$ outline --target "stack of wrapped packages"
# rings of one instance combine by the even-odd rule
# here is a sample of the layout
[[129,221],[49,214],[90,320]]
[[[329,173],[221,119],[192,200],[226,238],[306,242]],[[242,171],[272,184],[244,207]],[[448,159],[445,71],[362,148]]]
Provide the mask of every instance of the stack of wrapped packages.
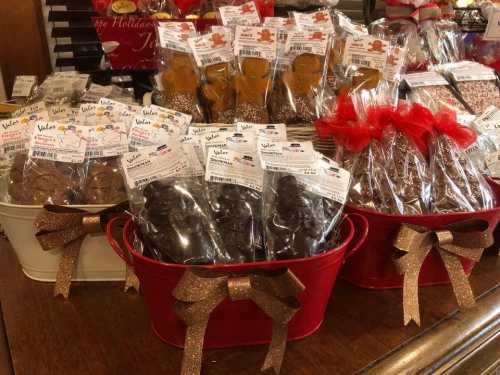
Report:
[[[475,211],[495,207],[495,198],[483,175],[488,172],[498,145],[491,122],[500,98],[495,73],[480,64],[462,61],[460,44],[452,26],[435,21],[423,32],[408,21],[378,20],[367,28],[353,22],[340,12],[321,9],[311,12],[291,12],[287,18],[261,17],[253,1],[237,6],[223,6],[218,9],[219,24],[201,35],[190,22],[162,22],[157,25],[159,68],[155,80],[159,92],[157,105],[139,106],[127,92],[117,87],[89,84],[87,75],[72,73],[54,73],[37,89],[32,102],[19,110],[13,117],[0,123],[0,154],[3,201],[15,204],[112,204],[128,199],[137,224],[137,244],[147,256],[161,261],[191,264],[239,262],[307,257],[332,249],[345,202],[381,212],[409,215],[437,212]],[[314,129],[314,122],[319,135],[336,141],[335,161],[318,153],[310,140],[288,139],[289,127]],[[411,68],[430,71],[402,75]]]

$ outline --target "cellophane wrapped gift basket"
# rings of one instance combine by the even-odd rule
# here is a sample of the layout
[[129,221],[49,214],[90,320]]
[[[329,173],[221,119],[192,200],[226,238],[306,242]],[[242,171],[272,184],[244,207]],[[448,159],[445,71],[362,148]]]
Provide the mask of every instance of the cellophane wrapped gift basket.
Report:
[[[478,63],[464,61],[463,44],[456,26],[451,20],[435,19],[436,6],[418,7],[419,24],[402,17],[399,4],[388,4],[388,18],[376,21],[367,27],[352,21],[326,1],[310,12],[299,11],[300,2],[284,17],[274,17],[267,2],[200,3],[122,0],[97,4],[103,15],[95,20],[97,30],[113,50],[106,56],[112,66],[155,69],[153,98],[140,105],[124,89],[89,84],[89,75],[56,72],[37,88],[24,106],[9,119],[0,122],[2,201],[0,211],[1,222],[28,276],[55,282],[55,293],[68,297],[72,280],[126,280],[125,288],[141,288],[155,332],[166,343],[185,348],[183,374],[200,374],[202,349],[271,343],[263,368],[280,371],[286,341],[306,337],[320,328],[340,268],[342,277],[358,286],[377,289],[402,287],[405,324],[414,319],[419,324],[418,287],[451,282],[460,307],[473,306],[474,297],[466,279],[484,249],[492,245],[492,233],[500,218],[498,185],[490,178],[498,175],[498,81],[494,71]],[[151,43],[135,57],[131,55],[138,29],[148,29]]]

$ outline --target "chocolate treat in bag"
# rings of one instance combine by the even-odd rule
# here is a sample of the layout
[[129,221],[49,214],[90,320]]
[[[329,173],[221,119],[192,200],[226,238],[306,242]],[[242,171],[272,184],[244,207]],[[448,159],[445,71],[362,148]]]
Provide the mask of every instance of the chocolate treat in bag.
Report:
[[233,123],[235,111],[235,94],[234,85],[235,63],[231,41],[231,37],[230,33],[223,33],[214,32],[198,37],[189,39],[188,42],[191,48],[198,67],[202,73],[202,78],[203,82],[201,88],[204,100],[208,103],[209,122],[216,123]]
[[280,72],[276,80],[280,89],[273,92],[272,107],[272,114],[273,122],[281,122],[289,124],[301,124],[310,123],[319,117],[324,93],[326,78],[327,62],[331,42],[330,36],[322,31],[288,31],[284,54],[289,56],[290,65]]
[[[318,179],[323,178],[325,171],[317,165],[318,157],[317,153],[313,150],[311,142],[274,142],[260,141],[259,146],[259,156],[265,171],[263,201],[263,218],[264,234],[268,259],[283,259],[307,257],[317,254],[325,249],[325,245],[330,238],[330,234],[338,220],[340,208],[331,203],[331,195],[320,192],[320,189],[331,185],[332,179],[322,184]],[[324,205],[325,196],[329,205]],[[344,187],[345,192],[344,199],[348,189]],[[347,186],[350,181],[347,177]]]
[[154,259],[165,262],[173,262],[183,264],[208,264],[231,261],[229,256],[224,252],[221,239],[218,233],[205,196],[202,181],[198,178],[188,177],[189,169],[189,164],[182,151],[180,143],[174,141],[169,145],[165,145],[158,148],[150,148],[124,154],[121,160],[122,168],[127,185],[132,210],[136,215],[136,223],[138,227],[139,236],[144,246],[144,254]]
[[442,20],[434,21],[429,20],[423,22],[420,26],[420,34],[424,41],[424,45],[431,59],[431,63],[436,64],[443,64],[461,61],[465,59],[465,49],[461,30],[456,22],[449,20]]
[[122,154],[128,151],[127,129],[125,124],[121,123],[115,123],[113,124],[106,124],[87,127],[88,134],[86,155],[87,163],[87,172],[83,188],[83,192],[85,203],[90,204],[116,204],[121,202],[127,200],[126,190],[122,175],[119,166],[119,159]]
[[236,95],[236,107],[235,120],[240,121],[258,123],[269,123],[269,116],[267,108],[268,100],[274,76],[277,52],[276,30],[272,28],[247,26],[237,26],[236,29],[234,45],[234,52],[236,56],[238,69],[235,78],[234,84]]
[[206,171],[206,192],[211,211],[224,244],[225,249],[229,254],[233,262],[250,262],[264,258],[262,238],[261,211],[262,202],[263,172],[255,155],[244,154],[238,151],[210,148],[208,152]]
[[428,156],[428,140],[433,128],[433,117],[431,112],[418,104],[410,105],[402,103],[390,114],[391,120],[390,126],[385,129],[382,140],[386,161],[385,165],[386,175],[388,179],[387,184],[395,197],[393,201],[396,202],[395,211],[390,213],[402,215],[421,215],[429,212],[431,195],[431,177],[426,157]]
[[198,90],[200,83],[200,79],[198,70],[187,41],[188,38],[196,36],[196,32],[192,22],[160,22],[157,30],[159,45],[159,54],[161,62],[160,67],[160,78],[164,99],[163,105],[168,108],[191,115],[194,122],[203,122],[204,118],[202,108],[198,100]]
[[65,205],[83,203],[83,198],[81,189],[85,176],[86,168],[84,161],[87,142],[87,128],[83,126],[68,125],[52,122],[38,122],[32,136],[27,160],[24,167],[23,176],[23,181],[25,197],[24,204],[43,204],[48,203]]
[[456,113],[444,110],[435,115],[435,124],[436,134],[432,143],[430,164],[432,177],[432,195],[431,208],[432,212],[438,213],[487,210],[496,206],[495,197],[490,187],[466,153],[464,149],[476,141],[476,134],[472,129],[459,125],[456,120]]

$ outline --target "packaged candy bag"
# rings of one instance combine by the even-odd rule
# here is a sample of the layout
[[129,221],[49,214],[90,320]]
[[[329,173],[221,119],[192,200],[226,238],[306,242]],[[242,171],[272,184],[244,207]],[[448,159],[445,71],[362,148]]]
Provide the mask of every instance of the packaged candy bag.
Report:
[[328,34],[321,31],[288,31],[284,52],[290,62],[288,67],[278,75],[272,96],[271,105],[273,122],[283,122],[289,124],[305,124],[313,122],[321,114],[326,80],[326,76],[331,39]]
[[433,71],[426,72],[414,73],[405,75],[404,78],[411,91],[409,97],[412,102],[420,104],[430,109],[434,113],[438,112],[442,109],[450,110],[460,114],[470,114],[462,102],[458,97],[458,92],[451,86],[445,78],[437,72]]
[[462,61],[465,57],[465,50],[461,32],[459,27],[454,21],[446,20],[441,20],[437,21],[424,21],[420,27],[420,34],[424,40],[426,50],[427,50],[431,59],[431,63],[436,64],[441,64]]
[[220,22],[223,26],[229,27],[233,27],[237,25],[246,26],[259,25],[261,22],[261,18],[257,7],[255,1],[249,1],[239,5],[232,5],[220,6],[218,9],[218,14]]
[[129,196],[132,203],[131,209],[136,213],[136,222],[139,230],[139,234],[144,246],[144,254],[156,260],[184,264],[207,264],[230,261],[230,257],[223,251],[222,241],[216,229],[215,222],[211,216],[209,205],[205,196],[202,182],[197,178],[179,177],[180,174],[186,173],[189,167],[181,148],[181,144],[176,142],[157,148],[151,148],[124,154],[121,160],[122,168],[129,192]]
[[208,104],[209,122],[222,123],[231,123],[234,121],[235,103],[234,76],[235,72],[235,60],[231,43],[231,35],[228,33],[213,32],[199,37],[189,39],[188,42],[191,48],[198,67],[202,73],[202,82],[201,90],[204,99]]
[[[65,205],[83,203],[83,198],[81,188],[85,179],[86,168],[84,162],[87,140],[87,129],[83,126],[68,125],[51,122],[37,122],[31,139],[28,157],[24,167],[23,176],[23,184],[24,188],[22,204],[42,204],[47,203]],[[22,160],[16,163],[20,167]]]
[[268,100],[274,77],[277,53],[277,37],[276,30],[272,28],[247,26],[236,26],[234,46],[234,52],[236,56],[238,70],[235,77],[236,105],[235,121],[241,121],[259,123],[269,123],[269,115],[267,109]]
[[396,202],[395,211],[390,213],[402,215],[421,215],[429,212],[431,195],[431,177],[427,161],[428,151],[427,147],[428,139],[433,129],[433,117],[431,112],[418,104],[408,105],[403,103],[398,106],[391,116],[392,118],[390,126],[385,129],[382,139],[382,145],[386,159],[385,168],[388,179],[388,185],[394,197],[393,201]]
[[487,210],[495,207],[496,202],[492,190],[463,149],[476,141],[476,134],[472,129],[461,126],[457,123],[455,113],[450,111],[443,111],[435,115],[435,122],[436,136],[432,143],[430,164],[432,177],[432,192],[431,211],[437,213]]
[[265,255],[263,250],[261,216],[263,173],[256,157],[233,150],[211,148],[208,153],[205,179],[206,183],[206,192],[211,211],[225,247],[233,262],[250,262],[263,259]]
[[164,95],[164,101],[163,105],[168,108],[191,115],[194,122],[204,122],[204,117],[202,108],[198,100],[198,89],[200,82],[199,74],[187,40],[191,37],[195,37],[197,33],[192,22],[161,22],[157,28],[159,45],[160,65],[160,78],[161,86],[160,88]]
[[63,102],[75,104],[80,102],[85,91],[89,80],[89,74],[81,74],[75,71],[69,71],[67,72],[58,72],[54,73],[47,78],[40,87],[43,97],[44,102],[49,105],[55,104]]
[[[349,202],[359,207],[387,213],[395,212],[397,206],[396,197],[391,192],[387,185],[388,177],[385,170],[386,158],[381,142],[384,129],[390,124],[390,119],[387,119],[387,110],[378,111],[374,99],[364,99],[372,105],[364,105],[362,95],[358,94],[351,97],[345,96],[338,96],[334,116],[322,118],[316,122],[317,132],[321,138],[333,138],[338,147],[337,159],[340,165],[351,172],[351,186],[349,194]],[[358,106],[354,106],[353,99],[355,100]]]
[[88,126],[87,147],[86,153],[87,165],[87,172],[83,188],[83,195],[86,204],[114,204],[119,203],[127,199],[126,188],[119,167],[119,159],[122,154],[128,151],[127,130],[125,124],[119,124],[115,123],[92,126]]

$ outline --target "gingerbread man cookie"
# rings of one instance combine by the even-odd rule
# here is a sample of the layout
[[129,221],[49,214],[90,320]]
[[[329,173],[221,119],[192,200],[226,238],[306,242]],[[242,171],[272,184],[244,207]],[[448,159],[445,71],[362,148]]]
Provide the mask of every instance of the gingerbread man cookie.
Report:
[[271,81],[270,75],[271,71],[270,62],[264,59],[258,58],[244,58],[241,65],[241,73],[236,75],[234,84],[237,97],[237,112],[236,116],[238,120],[257,123],[269,123],[269,117],[267,112],[266,101],[268,93],[270,89]]
[[209,102],[210,111],[210,118],[211,122],[222,123],[233,123],[234,119],[235,95],[233,81],[231,74],[231,66],[227,63],[218,64],[212,65],[206,68],[205,73],[207,82],[202,86],[203,97]]
[[168,61],[169,66],[162,74],[161,78],[165,94],[165,105],[170,108],[193,116],[193,121],[202,123],[203,119],[202,113],[197,98],[197,92],[199,81],[193,62],[189,54],[176,52],[169,56]]

